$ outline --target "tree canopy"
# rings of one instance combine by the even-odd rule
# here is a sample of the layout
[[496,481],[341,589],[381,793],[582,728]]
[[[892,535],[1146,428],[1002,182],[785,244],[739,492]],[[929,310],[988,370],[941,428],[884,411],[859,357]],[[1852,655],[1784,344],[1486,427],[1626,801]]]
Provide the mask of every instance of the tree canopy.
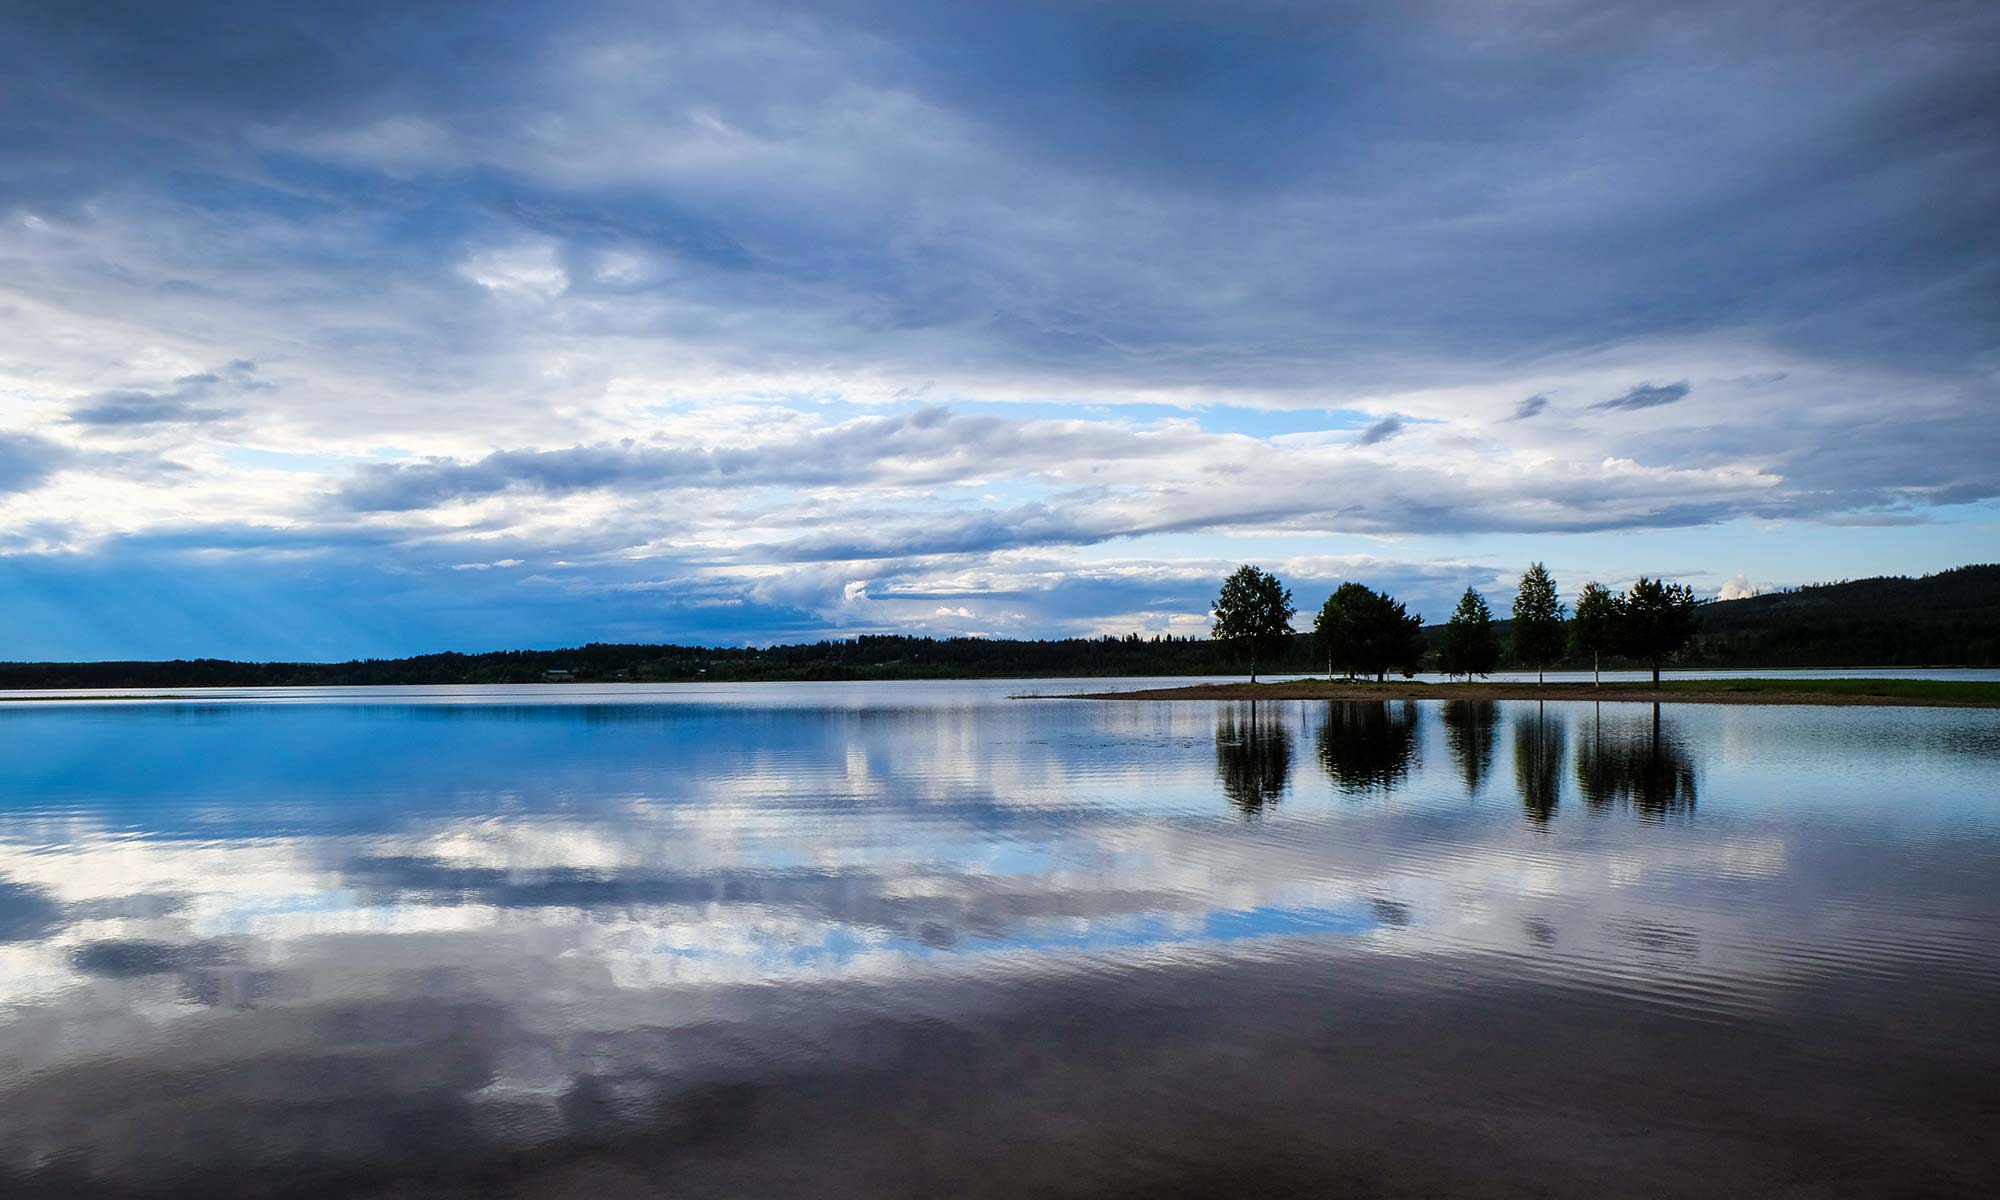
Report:
[[1408,614],[1405,604],[1356,582],[1343,583],[1326,601],[1314,620],[1315,647],[1328,666],[1329,677],[1337,672],[1382,678],[1392,669],[1407,675],[1416,674],[1425,651],[1421,617]]
[[1585,585],[1578,597],[1572,624],[1572,639],[1575,650],[1581,656],[1595,657],[1616,648],[1617,598],[1601,583],[1593,581]]
[[1449,675],[1484,676],[1492,673],[1498,663],[1499,649],[1492,629],[1490,609],[1483,597],[1469,586],[1460,599],[1445,628],[1438,652],[1440,670]]
[[1564,645],[1564,607],[1558,599],[1555,582],[1541,562],[1534,562],[1521,578],[1512,608],[1512,637],[1515,657],[1522,665],[1536,669],[1539,683],[1543,668],[1561,658]]
[[1616,649],[1618,600],[1603,584],[1593,581],[1586,584],[1578,598],[1571,627],[1572,643],[1577,654],[1589,658],[1595,673],[1602,653]]
[[1290,593],[1274,575],[1245,563],[1226,579],[1212,608],[1213,616],[1211,636],[1239,658],[1247,660],[1252,682],[1256,681],[1258,660],[1270,660],[1283,652],[1292,633],[1291,621],[1296,612]]
[[1617,641],[1621,652],[1631,658],[1645,662],[1651,667],[1654,685],[1659,685],[1661,661],[1685,648],[1699,628],[1695,596],[1685,584],[1667,584],[1660,580],[1641,576],[1617,605]]

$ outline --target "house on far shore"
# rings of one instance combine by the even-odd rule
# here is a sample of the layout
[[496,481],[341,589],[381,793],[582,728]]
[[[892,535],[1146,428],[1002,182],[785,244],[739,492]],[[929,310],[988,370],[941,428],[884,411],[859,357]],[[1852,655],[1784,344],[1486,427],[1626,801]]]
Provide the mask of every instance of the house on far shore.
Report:
[[572,673],[566,669],[552,669],[544,671],[544,678],[554,680],[566,680]]

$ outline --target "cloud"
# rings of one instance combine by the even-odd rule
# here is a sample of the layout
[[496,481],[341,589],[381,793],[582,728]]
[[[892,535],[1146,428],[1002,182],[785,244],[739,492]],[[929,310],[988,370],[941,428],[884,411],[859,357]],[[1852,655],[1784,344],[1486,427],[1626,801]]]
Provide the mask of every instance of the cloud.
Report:
[[75,460],[74,452],[59,444],[33,434],[0,431],[0,494],[29,491],[39,486],[51,475]]
[[462,272],[472,281],[489,290],[533,301],[547,302],[568,288],[569,280],[553,245],[544,243],[484,251],[468,259],[461,267]]
[[910,487],[970,481],[1002,473],[1029,473],[1112,459],[1127,466],[1182,450],[1195,435],[1185,430],[1144,430],[1113,422],[1021,420],[958,413],[941,406],[925,406],[890,415],[871,415],[817,428],[782,427],[772,436],[727,446],[615,444],[542,451],[499,451],[471,463],[447,461],[364,466],[336,492],[337,503],[356,511],[405,511],[513,491],[563,494],[602,488],[688,488],[827,487],[873,482]]
[[[347,593],[322,619],[371,648],[394,612],[414,641],[547,628],[742,637],[839,628],[873,610],[920,622],[944,606],[1092,628],[1117,619],[1176,622],[1187,595],[1026,589],[1049,607],[938,600],[908,613],[843,600],[841,581],[1007,571],[1022,556],[1074,573],[1105,546],[1189,563],[1391,538],[1429,562],[1417,539],[1527,534],[1608,558],[1597,532],[1700,529],[1718,561],[1743,561],[1746,522],[1805,521],[1843,528],[1930,521],[1925,549],[1842,541],[1842,573],[1932,568],[1979,552],[1954,510],[2000,497],[1990,305],[2000,254],[1989,212],[2000,165],[1987,60],[2000,11],[1945,3],[1806,15],[1707,4],[1578,18],[1566,0],[1533,18],[1461,4],[1331,16],[1278,6],[1162,7],[590,3],[518,5],[501,26],[454,7],[415,23],[392,7],[133,9],[85,21],[56,5],[22,14],[0,46],[0,106],[37,117],[0,129],[0,522],[22,603],[47,581],[210,579],[191,564],[223,557],[255,580],[187,611],[256,618],[259,594],[297,600],[280,567]],[[1729,422],[1573,421],[1577,409],[1632,412],[1682,401],[1695,390]],[[27,654],[68,618],[53,600],[15,639]],[[123,612],[164,632],[208,636],[190,617]],[[450,609],[455,625],[412,616],[419,600]],[[1055,596],[1097,597],[1095,614],[1054,605]],[[1406,454],[1349,454],[1395,437]]]
[[1546,411],[1550,403],[1550,399],[1546,393],[1537,393],[1521,401],[1509,419],[1515,421],[1529,419]]
[[1672,404],[1682,399],[1691,392],[1692,386],[1686,380],[1677,383],[1657,386],[1647,383],[1636,385],[1618,397],[1591,405],[1594,409],[1620,410],[1637,410]]
[[1400,417],[1392,414],[1381,419],[1368,427],[1359,438],[1357,444],[1365,446],[1378,444],[1395,436],[1404,429],[1404,421]]
[[1746,575],[1739,573],[1729,579],[1721,586],[1718,599],[1726,601],[1753,597],[1761,593],[1759,589],[1751,583]]
[[69,423],[106,429],[172,425],[196,425],[227,421],[243,416],[243,408],[217,407],[207,402],[218,393],[242,394],[273,390],[271,385],[255,377],[256,363],[246,360],[233,360],[219,372],[205,371],[177,377],[169,389],[153,391],[130,389],[107,391],[88,397],[81,406],[68,412]]
[[182,395],[162,395],[144,392],[112,392],[95,395],[85,406],[72,411],[68,418],[73,423],[96,426],[130,426],[203,423],[225,420],[240,415],[241,411],[198,406]]

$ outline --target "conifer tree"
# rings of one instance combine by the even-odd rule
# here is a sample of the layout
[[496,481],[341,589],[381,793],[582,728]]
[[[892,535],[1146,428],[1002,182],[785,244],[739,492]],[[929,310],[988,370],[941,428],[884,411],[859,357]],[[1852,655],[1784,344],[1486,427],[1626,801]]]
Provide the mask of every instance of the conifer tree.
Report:
[[1600,685],[1599,668],[1601,652],[1615,647],[1619,601],[1603,584],[1593,581],[1585,585],[1578,598],[1571,630],[1573,645],[1578,653],[1589,655],[1593,663],[1594,686]]
[[1541,562],[1535,562],[1522,577],[1512,607],[1513,627],[1512,631],[1515,656],[1523,666],[1536,669],[1540,684],[1545,666],[1560,657],[1563,646],[1563,625],[1564,607],[1558,599],[1555,582]]
[[1464,675],[1469,678],[1491,674],[1498,662],[1498,648],[1491,626],[1490,607],[1475,589],[1467,587],[1445,628],[1439,651],[1439,668],[1449,676]]

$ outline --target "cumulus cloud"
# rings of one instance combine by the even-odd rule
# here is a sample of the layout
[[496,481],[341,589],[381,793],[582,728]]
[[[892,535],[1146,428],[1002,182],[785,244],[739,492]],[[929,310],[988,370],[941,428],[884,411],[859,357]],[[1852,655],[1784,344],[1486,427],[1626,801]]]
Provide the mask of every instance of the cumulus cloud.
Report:
[[1725,601],[1749,598],[1760,594],[1760,590],[1743,573],[1738,573],[1724,582],[1719,591],[1719,599]]

